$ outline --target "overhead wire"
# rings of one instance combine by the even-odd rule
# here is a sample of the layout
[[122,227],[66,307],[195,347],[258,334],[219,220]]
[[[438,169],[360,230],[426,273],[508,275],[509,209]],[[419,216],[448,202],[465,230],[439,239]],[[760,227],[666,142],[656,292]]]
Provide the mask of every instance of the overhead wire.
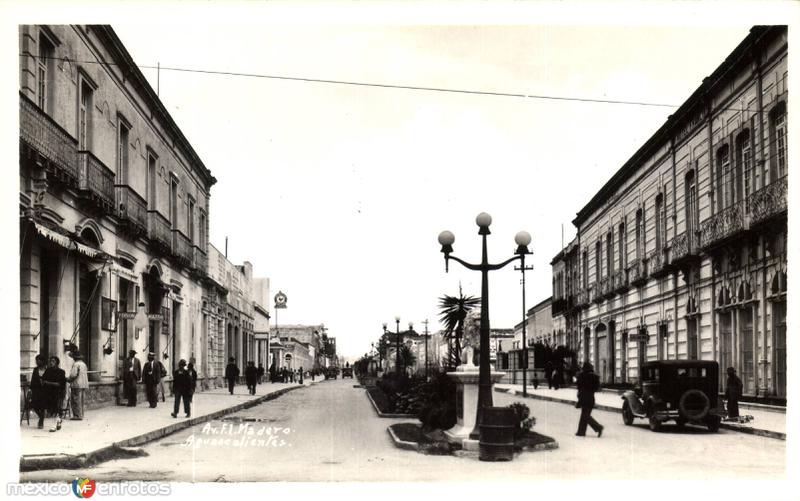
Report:
[[[163,66],[159,65],[137,65],[138,68],[188,73],[290,81],[390,89],[462,94],[471,95],[546,100],[604,104],[612,104],[638,106],[670,108],[679,108],[683,105],[633,100],[611,99],[524,93],[516,92],[490,91],[427,86],[381,83],[293,76],[206,69],[186,68],[171,66]],[[81,64],[97,64],[107,66],[120,66],[122,64],[87,60],[74,60],[67,58],[51,56],[45,59],[65,61]],[[732,106],[719,109],[726,110],[749,111],[758,112],[747,107],[737,106]],[[30,54],[20,54],[20,56],[35,57],[43,57]],[[787,76],[779,78],[778,83],[782,82]]]

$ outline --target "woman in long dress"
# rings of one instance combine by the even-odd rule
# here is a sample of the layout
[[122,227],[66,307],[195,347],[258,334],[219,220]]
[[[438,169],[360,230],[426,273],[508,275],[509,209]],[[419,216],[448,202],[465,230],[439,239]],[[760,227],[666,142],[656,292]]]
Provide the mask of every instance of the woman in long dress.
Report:
[[44,382],[44,375],[48,369],[46,357],[40,354],[35,356],[36,366],[33,370],[29,386],[31,393],[31,401],[30,405],[32,410],[34,410],[38,417],[38,423],[37,428],[43,429],[47,406],[46,399],[46,392]]
[[43,378],[45,406],[48,413],[53,420],[53,424],[49,432],[55,432],[61,429],[62,420],[61,415],[66,386],[66,378],[64,370],[59,368],[60,361],[58,357],[52,356],[49,360],[49,367],[45,370]]

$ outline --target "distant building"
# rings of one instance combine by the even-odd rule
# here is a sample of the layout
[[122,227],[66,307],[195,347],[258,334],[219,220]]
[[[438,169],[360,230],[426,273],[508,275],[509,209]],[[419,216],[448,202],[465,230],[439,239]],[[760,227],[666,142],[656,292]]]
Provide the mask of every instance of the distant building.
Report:
[[[529,347],[538,342],[551,345],[563,344],[563,339],[554,328],[553,319],[551,312],[552,302],[552,297],[548,297],[528,310],[525,326],[526,340]],[[514,326],[514,339],[512,349],[522,349],[522,343],[523,321]]]

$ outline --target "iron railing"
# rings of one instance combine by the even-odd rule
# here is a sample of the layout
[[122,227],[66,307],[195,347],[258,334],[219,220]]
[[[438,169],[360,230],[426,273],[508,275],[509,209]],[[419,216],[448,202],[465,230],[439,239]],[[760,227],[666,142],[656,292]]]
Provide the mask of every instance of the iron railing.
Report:
[[28,98],[20,93],[20,139],[22,143],[38,153],[45,161],[45,167],[48,173],[48,180],[58,181],[71,186],[77,186],[78,176],[77,141],[50,117]]
[[147,229],[148,237],[152,246],[159,250],[163,255],[167,255],[171,253],[172,245],[172,239],[170,225],[169,221],[161,214],[157,211],[147,211]]
[[180,264],[186,267],[191,267],[193,255],[191,240],[178,229],[172,229],[172,255]]
[[127,231],[135,236],[145,235],[148,227],[146,201],[133,190],[130,186],[124,185],[115,185],[116,205],[116,214],[123,230]]
[[115,203],[115,190],[114,183],[115,173],[104,164],[95,156],[90,151],[77,151],[78,159],[79,174],[78,187],[88,201],[97,208],[106,213],[112,213]]
[[788,178],[784,176],[752,194],[748,197],[748,207],[751,221],[751,225],[761,223],[775,216],[781,215],[787,211],[788,193]]

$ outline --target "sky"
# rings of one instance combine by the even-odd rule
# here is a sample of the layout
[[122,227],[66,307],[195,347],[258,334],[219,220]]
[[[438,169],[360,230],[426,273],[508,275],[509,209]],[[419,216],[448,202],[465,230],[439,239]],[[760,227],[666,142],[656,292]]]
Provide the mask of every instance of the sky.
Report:
[[[273,296],[279,289],[288,295],[288,308],[278,314],[280,323],[324,323],[343,354],[354,357],[368,351],[387,321],[393,331],[396,316],[420,332],[426,318],[432,331],[439,330],[437,298],[446,294],[480,295],[480,275],[453,262],[447,274],[436,236],[445,228],[456,233],[455,255],[473,262],[480,260],[480,239],[474,217],[483,210],[492,215],[489,258],[495,263],[513,256],[515,232],[526,229],[533,237],[527,282],[527,309],[551,295],[551,258],[567,243],[576,235],[571,220],[596,192],[676,108],[439,92],[283,80],[142,68],[165,105],[218,182],[211,190],[210,241],[222,251],[228,238],[228,258],[235,263],[251,261],[256,276],[270,277]],[[490,25],[285,25],[114,23],[113,27],[138,65],[545,96],[680,105],[746,35],[751,26],[693,27]],[[511,267],[489,274],[491,327],[511,328],[522,320],[520,272]]]
[[[522,229],[531,233],[526,308],[551,296],[551,260],[575,235],[572,218],[635,151],[731,52],[755,23],[775,23],[785,19],[778,8],[765,9],[732,2],[723,13],[708,3],[690,2],[658,11],[640,4],[583,2],[477,4],[452,10],[430,2],[391,7],[388,3],[179,2],[94,3],[77,10],[76,3],[26,2],[6,18],[6,24],[42,20],[66,22],[108,23],[112,26],[202,160],[218,180],[210,195],[210,242],[222,251],[228,238],[228,257],[233,263],[252,262],[255,276],[270,278],[272,296],[280,290],[288,296],[288,308],[279,312],[279,323],[325,324],[341,353],[352,358],[364,354],[398,315],[401,328],[439,329],[437,302],[442,295],[480,295],[480,274],[452,262],[447,274],[436,236],[445,229],[455,232],[454,254],[473,263],[481,258],[475,216],[484,210],[494,217],[488,243],[490,261],[499,263],[514,254],[514,235]],[[520,272],[511,265],[489,275],[491,326],[510,329],[522,320]],[[197,70],[555,97],[546,99],[363,86],[182,71]],[[14,225],[15,190],[11,185],[3,197],[10,205],[3,222]],[[654,106],[586,102],[575,98],[674,105]],[[2,31],[6,46],[16,47],[16,29]],[[10,97],[16,82],[7,78]]]

